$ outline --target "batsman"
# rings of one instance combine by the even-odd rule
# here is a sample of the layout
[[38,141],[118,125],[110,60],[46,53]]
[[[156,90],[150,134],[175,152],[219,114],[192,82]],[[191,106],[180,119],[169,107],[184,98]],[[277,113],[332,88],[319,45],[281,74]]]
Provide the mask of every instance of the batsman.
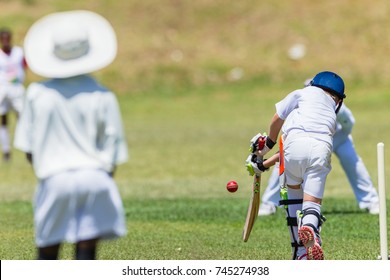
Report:
[[[326,220],[321,213],[321,206],[324,193],[326,179],[331,169],[331,159],[333,138],[336,128],[336,115],[343,103],[345,87],[343,79],[334,72],[324,71],[314,76],[308,87],[292,91],[283,99],[275,105],[276,112],[271,120],[269,131],[264,147],[256,149],[254,153],[259,157],[263,157],[274,147],[281,131],[280,150],[280,167],[285,171],[280,175],[285,185],[281,186],[283,194],[281,204],[285,205],[287,223],[291,239],[292,253],[292,259],[299,260],[324,260],[324,255],[320,233],[322,224]],[[251,164],[255,172],[259,175],[267,169],[264,163],[248,159],[246,164]]]

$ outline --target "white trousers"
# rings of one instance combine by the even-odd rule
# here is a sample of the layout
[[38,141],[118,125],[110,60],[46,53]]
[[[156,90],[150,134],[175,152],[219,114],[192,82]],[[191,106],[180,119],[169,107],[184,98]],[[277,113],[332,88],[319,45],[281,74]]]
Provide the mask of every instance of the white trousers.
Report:
[[285,169],[286,185],[301,185],[303,192],[312,196],[322,199],[324,194],[326,178],[331,169],[331,160],[332,146],[328,143],[313,138],[309,136],[288,136],[284,142],[284,155]]
[[345,172],[357,200],[360,208],[363,209],[369,207],[373,203],[378,203],[379,199],[378,194],[372,182],[371,178],[363,161],[357,153],[353,144],[352,138],[350,135],[343,143],[334,148],[334,152],[337,156],[339,160],[341,165]]
[[121,199],[116,185],[114,181],[105,171],[90,169],[85,169],[81,170],[73,170],[60,173],[41,181],[38,186],[34,203],[34,219],[36,239],[36,243],[38,247],[45,247],[65,242],[75,243],[80,241],[94,239],[94,238],[105,239],[113,238],[125,235],[126,231],[125,217]]
[[4,115],[8,113],[11,109],[15,111],[20,114],[22,110],[24,99],[23,101],[25,89],[23,85],[21,84],[14,84],[10,83],[8,84],[0,84],[0,115]]

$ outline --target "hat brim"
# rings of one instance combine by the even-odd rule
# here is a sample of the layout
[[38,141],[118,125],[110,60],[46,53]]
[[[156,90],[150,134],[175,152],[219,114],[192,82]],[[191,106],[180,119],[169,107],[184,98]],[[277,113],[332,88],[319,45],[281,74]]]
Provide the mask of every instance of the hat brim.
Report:
[[[93,72],[101,69],[110,64],[115,58],[117,51],[117,42],[115,32],[109,22],[101,16],[93,12],[80,10],[63,12],[50,14],[42,18],[32,25],[26,35],[24,42],[24,48],[26,61],[29,68],[38,75],[49,78],[65,78]],[[57,31],[58,25],[68,22],[81,27],[87,32],[89,41],[89,50],[87,54],[77,59],[65,60],[60,59],[55,56],[53,50],[53,40],[52,35]]]

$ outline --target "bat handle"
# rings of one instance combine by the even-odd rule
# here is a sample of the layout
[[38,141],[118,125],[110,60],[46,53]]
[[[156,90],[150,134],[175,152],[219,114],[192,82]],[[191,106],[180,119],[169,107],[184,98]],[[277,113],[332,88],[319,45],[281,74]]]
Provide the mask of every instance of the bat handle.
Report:
[[258,149],[261,150],[264,148],[266,141],[266,136],[261,136],[263,137],[259,137],[258,142]]

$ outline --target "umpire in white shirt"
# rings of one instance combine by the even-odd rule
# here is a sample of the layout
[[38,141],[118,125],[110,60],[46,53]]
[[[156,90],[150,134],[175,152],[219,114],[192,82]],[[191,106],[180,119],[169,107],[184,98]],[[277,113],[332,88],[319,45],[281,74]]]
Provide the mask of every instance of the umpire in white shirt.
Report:
[[87,74],[98,70],[108,65],[114,60],[117,50],[116,34],[108,21],[93,12],[79,10],[50,14],[35,22],[27,33],[24,44],[27,63],[32,71],[48,80],[33,83],[27,88],[25,104],[16,131],[14,146],[27,153],[39,181],[34,202],[34,214],[35,236],[39,259],[57,259],[61,243],[68,242],[76,244],[75,259],[95,259],[98,240],[120,237],[126,235],[126,224],[121,198],[112,176],[116,165],[126,162],[128,157],[119,108],[115,95]]

